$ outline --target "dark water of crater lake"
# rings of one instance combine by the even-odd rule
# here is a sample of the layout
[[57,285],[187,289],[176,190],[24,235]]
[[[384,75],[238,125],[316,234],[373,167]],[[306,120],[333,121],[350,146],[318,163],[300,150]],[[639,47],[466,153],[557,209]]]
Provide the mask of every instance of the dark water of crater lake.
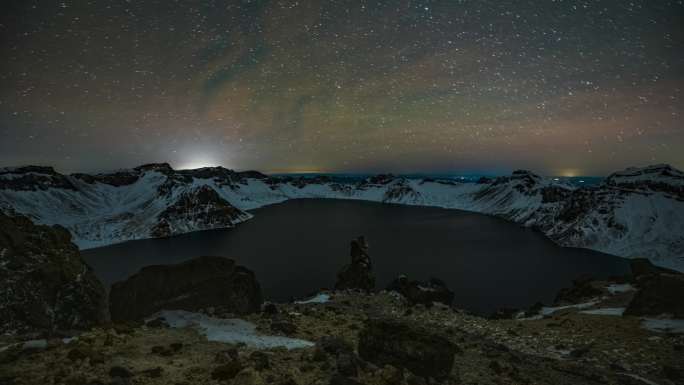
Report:
[[253,210],[254,218],[232,229],[198,232],[165,239],[142,240],[82,251],[83,256],[107,286],[114,282],[125,279],[147,265],[177,263],[200,255],[218,255],[232,258],[255,272],[267,299],[275,301],[286,301],[293,297],[302,297],[334,284],[337,271],[349,261],[349,241],[359,235],[366,235],[379,289],[384,288],[396,275],[405,274],[412,279],[424,280],[433,276],[444,280],[455,293],[455,306],[485,315],[501,307],[527,307],[538,301],[550,304],[558,290],[571,284],[572,279],[588,274],[596,278],[622,274],[628,272],[628,260],[590,250],[559,247],[538,232],[498,218],[463,211],[426,207],[392,205],[361,201],[309,199],[290,201]]

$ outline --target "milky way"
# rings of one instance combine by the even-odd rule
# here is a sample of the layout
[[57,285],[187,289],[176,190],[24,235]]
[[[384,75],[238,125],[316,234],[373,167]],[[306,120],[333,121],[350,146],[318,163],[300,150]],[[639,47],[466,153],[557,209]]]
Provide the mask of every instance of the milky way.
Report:
[[268,171],[392,172],[503,172],[524,167],[546,174],[600,174],[633,165],[668,163],[684,169],[684,94],[684,5],[679,1],[257,1],[4,1],[1,19],[0,165],[36,163],[53,165],[63,171],[93,171],[167,160],[178,168],[211,165]]

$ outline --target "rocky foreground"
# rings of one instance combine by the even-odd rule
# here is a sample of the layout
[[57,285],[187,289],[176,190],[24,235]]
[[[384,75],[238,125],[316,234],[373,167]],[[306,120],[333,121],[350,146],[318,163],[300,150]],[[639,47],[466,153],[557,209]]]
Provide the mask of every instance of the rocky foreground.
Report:
[[268,306],[270,311],[243,317],[257,326],[258,333],[315,342],[314,346],[289,349],[282,347],[260,348],[251,341],[236,343],[210,341],[202,327],[170,328],[162,318],[143,324],[111,324],[93,328],[67,344],[59,339],[48,340],[45,348],[10,348],[1,353],[0,384],[15,384],[337,384],[342,385],[365,384],[682,384],[684,339],[681,334],[656,333],[643,328],[639,318],[584,314],[575,309],[560,311],[537,320],[488,320],[443,306],[412,306],[403,298],[393,293],[366,294],[336,291],[326,303],[282,304]]
[[[306,300],[280,304],[263,302],[257,277],[249,270],[221,257],[201,257],[176,265],[147,267],[127,280],[112,286],[108,305],[96,294],[88,307],[66,307],[43,290],[33,296],[44,300],[44,312],[17,313],[22,304],[15,301],[4,307],[2,315],[15,314],[12,325],[3,324],[0,339],[0,384],[124,385],[129,384],[335,385],[508,384],[684,384],[684,275],[651,265],[647,260],[635,260],[631,275],[607,281],[578,279],[573,287],[560,291],[553,306],[536,305],[529,309],[504,309],[489,318],[475,316],[451,306],[453,294],[438,278],[423,283],[401,275],[385,290],[376,292],[372,261],[364,237],[351,241],[350,263],[339,271],[334,291],[324,291]],[[51,228],[5,219],[15,238],[0,236],[0,248],[3,268],[20,266],[27,280],[33,271],[54,270],[64,263],[54,256],[37,265],[18,265],[36,252],[22,243],[27,231],[50,234]],[[49,287],[79,294],[93,285],[81,276],[66,276]],[[9,293],[26,285],[20,280],[2,280],[0,293]],[[85,267],[72,245],[71,263],[82,271]],[[39,323],[46,313],[69,323]],[[80,315],[98,314],[79,324]],[[98,318],[108,310],[114,321]],[[61,249],[70,243],[58,237]]]

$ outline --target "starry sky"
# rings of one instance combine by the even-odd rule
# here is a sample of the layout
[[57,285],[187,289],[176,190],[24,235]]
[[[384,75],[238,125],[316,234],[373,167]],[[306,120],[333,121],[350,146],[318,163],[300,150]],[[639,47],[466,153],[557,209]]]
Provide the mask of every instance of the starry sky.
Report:
[[547,175],[601,175],[630,166],[665,163],[684,169],[684,1],[633,0],[597,1],[542,0],[526,1],[458,0],[432,1],[260,1],[120,0],[102,1],[5,0],[0,21],[0,165],[45,164],[66,172],[110,170],[152,162],[169,162],[178,169],[216,165],[269,172],[416,172],[501,173],[523,167]]

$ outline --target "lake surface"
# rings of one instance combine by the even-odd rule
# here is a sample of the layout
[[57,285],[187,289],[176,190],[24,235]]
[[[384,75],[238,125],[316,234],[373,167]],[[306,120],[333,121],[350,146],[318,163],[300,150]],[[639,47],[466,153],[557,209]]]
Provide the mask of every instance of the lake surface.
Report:
[[502,307],[527,307],[539,300],[549,305],[559,289],[570,285],[572,279],[584,274],[601,277],[626,273],[629,269],[628,260],[593,251],[559,247],[539,233],[504,220],[475,213],[429,207],[393,205],[359,201],[310,199],[290,201],[254,210],[255,217],[233,229],[198,232],[171,238],[133,241],[111,246],[83,251],[83,256],[106,285],[126,278],[146,265],[175,263],[201,255],[218,255],[233,258],[255,272],[267,299],[281,301],[310,294],[321,288],[334,286],[337,271],[349,261],[349,241],[362,234],[368,241],[379,288],[383,288],[397,275],[406,274],[412,279],[424,280],[433,276],[444,280],[455,293],[455,305],[484,315]]

